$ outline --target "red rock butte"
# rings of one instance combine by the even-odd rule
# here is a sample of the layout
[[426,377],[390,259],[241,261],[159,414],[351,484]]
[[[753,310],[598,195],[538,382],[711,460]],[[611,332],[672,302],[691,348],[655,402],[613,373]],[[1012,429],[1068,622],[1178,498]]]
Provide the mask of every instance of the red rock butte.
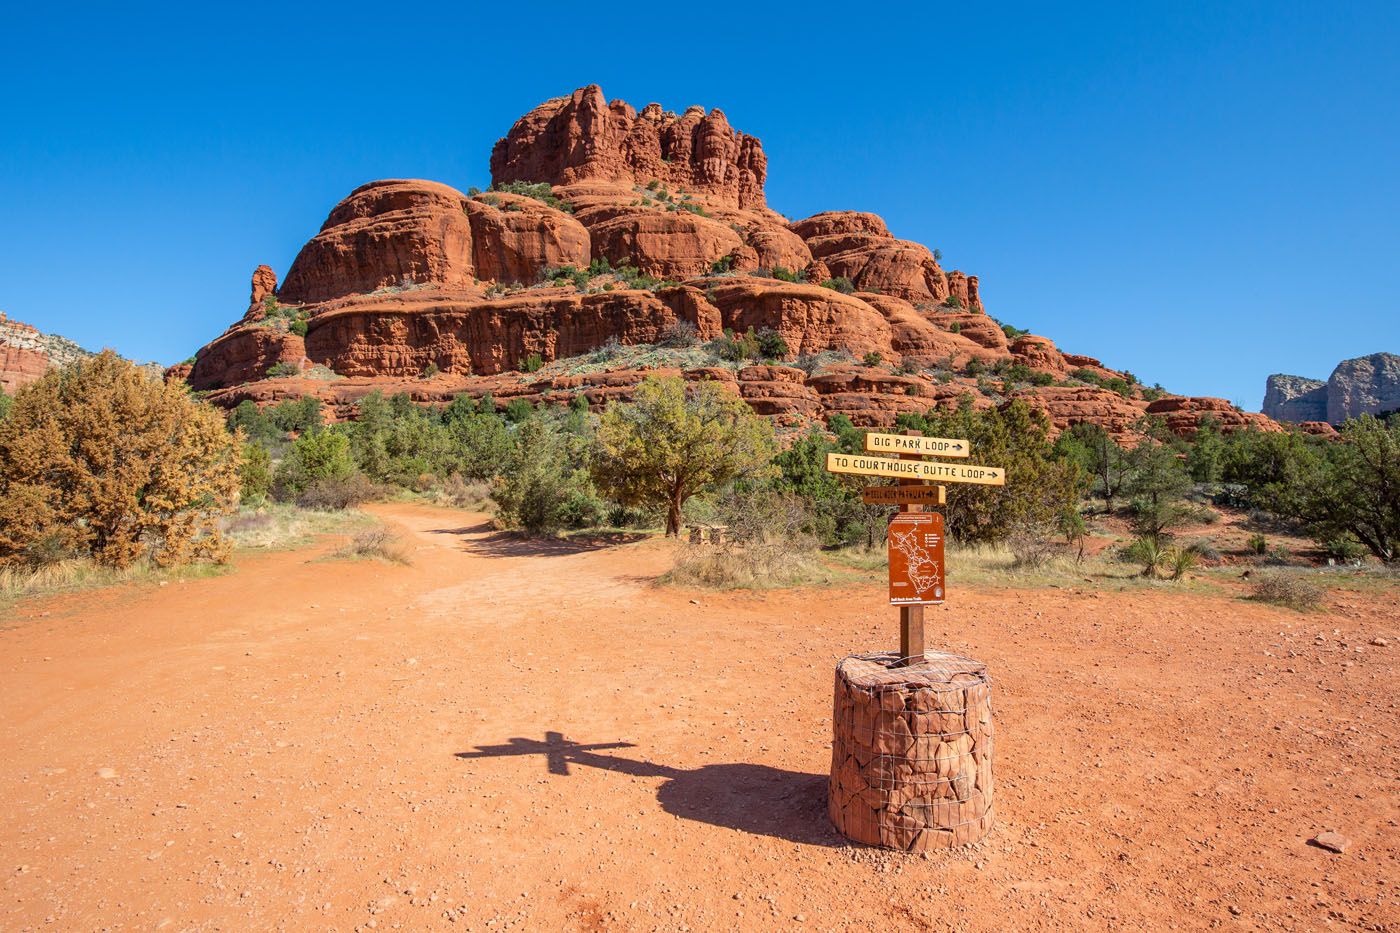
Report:
[[[349,193],[297,255],[280,286],[271,267],[258,266],[244,317],[196,354],[195,363],[170,370],[223,406],[314,394],[338,417],[352,416],[358,400],[374,390],[406,391],[422,403],[444,403],[458,393],[561,403],[582,392],[593,406],[624,397],[651,371],[720,380],[782,426],[798,426],[841,413],[860,425],[891,425],[900,413],[955,406],[966,396],[982,407],[1022,398],[1047,412],[1057,431],[1077,421],[1095,421],[1123,438],[1153,401],[1139,386],[1114,392],[1095,383],[1123,377],[1090,357],[1062,353],[1045,337],[1025,335],[1013,340],[983,309],[977,276],[943,269],[933,250],[894,236],[877,214],[832,210],[791,222],[765,205],[767,162],[759,139],[732,128],[721,110],[691,107],[679,116],[652,103],[639,111],[591,86],[541,104],[517,121],[491,152],[492,190],[463,192],[439,182],[407,179],[372,181]],[[705,341],[750,329],[775,332],[787,349],[778,365],[725,364],[680,352],[636,368],[615,348],[672,343],[677,333]],[[1273,421],[1212,399],[1178,399],[1164,410],[1173,429],[1190,434],[1207,413],[1227,427],[1278,428]],[[974,371],[1015,362],[1059,385],[990,388]]]

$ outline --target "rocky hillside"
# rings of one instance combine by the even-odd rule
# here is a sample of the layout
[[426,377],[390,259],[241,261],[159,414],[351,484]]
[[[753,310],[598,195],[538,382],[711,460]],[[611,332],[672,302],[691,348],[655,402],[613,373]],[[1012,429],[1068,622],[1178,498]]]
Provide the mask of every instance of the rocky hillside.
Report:
[[1365,413],[1375,414],[1400,410],[1400,355],[1382,352],[1340,362],[1326,382],[1299,376],[1276,374],[1268,377],[1263,408],[1264,414],[1279,421],[1300,422],[1325,422],[1336,425]]
[[30,325],[9,319],[4,313],[0,313],[0,389],[12,394],[19,387],[39,379],[50,365],[63,366],[93,355],[72,341],[60,336],[45,334]]
[[759,411],[790,427],[842,412],[861,425],[889,425],[900,412],[955,405],[964,396],[985,407],[1020,397],[1047,411],[1058,429],[1088,419],[1126,438],[1143,412],[1159,413],[1186,435],[1207,415],[1229,428],[1279,429],[1265,416],[1240,412],[1221,399],[1171,397],[1085,356],[1061,352],[1050,339],[1004,327],[984,311],[977,276],[943,268],[935,251],[893,235],[878,215],[836,210],[791,222],[766,205],[767,159],[757,138],[732,129],[722,111],[693,107],[678,116],[653,103],[639,111],[591,86],[542,104],[516,122],[491,153],[492,190],[463,192],[432,180],[382,180],[363,185],[338,204],[294,260],[281,285],[265,265],[254,273],[248,309],[239,321],[197,353],[194,365],[171,370],[224,406],[312,393],[343,418],[371,390],[406,391],[422,402],[445,402],[457,393],[560,402],[582,392],[594,406],[624,396],[650,371],[726,381]]

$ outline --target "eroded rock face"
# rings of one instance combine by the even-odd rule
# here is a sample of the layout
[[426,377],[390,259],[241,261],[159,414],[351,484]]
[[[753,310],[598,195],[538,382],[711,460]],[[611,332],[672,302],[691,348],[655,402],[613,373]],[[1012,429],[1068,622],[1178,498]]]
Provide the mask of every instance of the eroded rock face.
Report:
[[1294,422],[1323,421],[1327,420],[1327,383],[1303,377],[1280,374],[1268,376],[1263,407],[1263,413],[1275,419]]
[[1325,421],[1335,426],[1366,413],[1379,414],[1400,409],[1400,355],[1382,352],[1340,362],[1326,382],[1299,376],[1276,374],[1268,377],[1262,413],[1272,418],[1299,423]]
[[367,298],[336,307],[313,318],[305,342],[307,358],[339,374],[349,376],[413,377],[432,365],[446,373],[491,375],[519,368],[527,356],[538,353],[544,362],[589,352],[613,338],[624,344],[654,343],[679,319],[688,320],[701,333],[718,333],[713,312],[689,289],[677,288],[665,294],[627,290],[581,294],[569,289],[543,289],[495,299],[458,299],[426,292]]
[[314,303],[393,286],[432,284],[462,287],[473,282],[475,273],[470,222],[464,207],[465,195],[446,185],[421,180],[385,180],[361,186],[334,208],[317,235],[302,248],[287,274],[280,293],[284,303]]
[[547,101],[523,116],[495,146],[490,159],[493,182],[528,181],[564,185],[590,178],[644,184],[655,178],[671,187],[704,194],[711,202],[742,208],[763,208],[767,161],[758,139],[731,129],[723,112],[692,106],[679,117],[652,103],[638,112],[622,101],[607,102],[600,87],[592,84],[568,96]]
[[[524,374],[524,360],[536,353],[546,363],[587,353],[607,344],[653,344],[690,326],[702,342],[730,332],[773,330],[787,346],[786,361],[825,366],[815,376],[785,365],[688,369],[685,378],[716,378],[780,425],[796,427],[840,413],[861,425],[891,425],[898,414],[954,406],[966,398],[979,408],[994,404],[972,376],[953,374],[975,361],[986,367],[1013,360],[1061,379],[1084,367],[1108,379],[1119,375],[1092,358],[1063,353],[1047,338],[1027,335],[1010,345],[1000,326],[982,310],[977,277],[942,269],[930,249],[893,236],[879,215],[855,211],[824,212],[790,223],[763,202],[767,162],[757,140],[731,128],[722,112],[693,107],[678,116],[653,105],[637,110],[591,86],[539,106],[516,122],[491,155],[493,180],[551,185],[536,198],[498,190],[470,195],[436,181],[382,180],[361,186],[338,204],[296,258],[280,287],[273,269],[260,265],[252,277],[249,308],[241,321],[199,352],[192,368],[172,367],[169,378],[184,378],[223,405],[313,393],[344,416],[370,390],[406,391],[418,401],[447,402],[455,392],[558,403],[581,393],[595,406],[628,395],[650,371],[623,369],[580,376]],[[1050,387],[1022,393],[1062,428],[1078,420],[1095,420],[1125,439],[1147,404],[1092,387]],[[641,282],[632,272],[543,277],[550,267],[584,268],[602,258],[660,281]],[[1191,400],[1163,412],[1178,430],[1190,431],[1210,405]],[[844,276],[857,287],[851,295],[821,285]],[[945,370],[939,377],[905,374],[925,367]],[[268,315],[272,295],[283,309]]]
[[1047,386],[1024,389],[1014,393],[1012,398],[1022,400],[1033,408],[1043,411],[1048,415],[1054,434],[1067,430],[1075,424],[1084,423],[1098,424],[1120,441],[1130,442],[1136,438],[1136,426],[1146,410],[1143,403],[1125,398],[1113,391],[1094,386]]
[[878,292],[902,298],[914,303],[941,302],[954,294],[968,309],[981,310],[976,278],[957,272],[945,274],[930,251],[920,244],[894,238],[881,218],[869,212],[835,211],[822,213],[791,223],[790,229],[804,240],[814,258],[821,261],[831,277],[849,278],[860,290]]
[[1179,436],[1189,439],[1195,436],[1204,418],[1210,418],[1216,422],[1224,433],[1252,429],[1268,432],[1277,432],[1283,430],[1277,423],[1265,415],[1240,411],[1226,400],[1217,398],[1169,396],[1149,403],[1146,408],[1148,414],[1163,417],[1169,429]]
[[742,238],[730,227],[715,220],[689,213],[639,209],[620,213],[590,226],[595,256],[608,258],[615,265],[627,259],[642,272],[663,279],[677,280],[707,273],[716,261],[743,247]]
[[265,300],[269,297],[275,295],[277,290],[277,278],[275,272],[268,265],[262,264],[256,268],[251,277],[250,302],[247,314],[244,319],[250,318],[256,314],[261,316]]
[[56,335],[46,334],[27,324],[9,319],[4,313],[0,313],[0,388],[11,395],[18,389],[41,378],[50,366],[62,367],[94,355],[70,340]]
[[1372,414],[1400,410],[1400,355],[1388,353],[1377,353],[1368,356],[1343,361],[1333,372],[1327,383],[1327,421],[1335,425],[1367,413]]
[[1061,376],[1069,373],[1069,367],[1064,357],[1049,338],[1027,334],[1017,339],[1011,346],[1011,351],[1022,363],[1035,370]]
[[306,355],[304,341],[300,336],[256,323],[236,326],[198,352],[187,377],[191,386],[201,391],[265,379],[270,368],[279,363],[287,363],[301,368]]

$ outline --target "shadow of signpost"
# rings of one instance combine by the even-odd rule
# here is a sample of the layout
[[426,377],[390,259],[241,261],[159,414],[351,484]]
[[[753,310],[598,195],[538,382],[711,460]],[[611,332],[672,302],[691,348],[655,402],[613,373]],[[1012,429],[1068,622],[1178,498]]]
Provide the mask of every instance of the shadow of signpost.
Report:
[[667,780],[657,791],[657,800],[666,812],[686,819],[805,844],[833,846],[844,842],[830,826],[826,813],[826,776],[795,772],[754,764],[715,764],[689,770],[599,752],[636,746],[623,742],[584,744],[568,740],[560,732],[548,731],[543,741],[516,737],[501,745],[479,746],[473,751],[456,753],[459,759],[479,759],[524,756],[541,756],[550,774],[568,776],[572,765],[586,766],[638,777],[661,777]]

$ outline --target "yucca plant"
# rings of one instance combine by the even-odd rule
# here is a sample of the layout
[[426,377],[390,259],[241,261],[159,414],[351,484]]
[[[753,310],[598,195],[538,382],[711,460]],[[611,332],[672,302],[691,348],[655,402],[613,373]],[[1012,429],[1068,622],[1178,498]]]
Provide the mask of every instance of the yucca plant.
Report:
[[1142,565],[1141,577],[1154,578],[1167,561],[1167,551],[1157,539],[1149,536],[1144,536],[1135,539],[1131,545],[1124,551],[1124,556],[1131,561]]
[[1193,546],[1175,547],[1167,549],[1164,562],[1168,572],[1169,580],[1180,581],[1191,570],[1195,568],[1200,559],[1200,552]]

